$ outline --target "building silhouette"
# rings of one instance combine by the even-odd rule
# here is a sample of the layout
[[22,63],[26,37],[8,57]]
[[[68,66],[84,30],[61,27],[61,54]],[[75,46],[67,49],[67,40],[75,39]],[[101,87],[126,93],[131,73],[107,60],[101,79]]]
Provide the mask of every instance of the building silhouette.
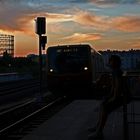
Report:
[[4,56],[2,55],[5,54],[5,53],[13,57],[14,57],[14,36],[13,35],[1,34],[0,32],[0,56]]
[[104,51],[100,51],[101,55],[102,54],[104,58],[104,63],[107,64],[108,62],[109,57],[113,54],[115,54],[119,56],[120,56],[120,57],[122,61],[122,67],[124,70],[131,71],[137,70],[137,69],[140,64],[140,50],[136,50],[130,49],[132,50],[125,51],[109,50]]

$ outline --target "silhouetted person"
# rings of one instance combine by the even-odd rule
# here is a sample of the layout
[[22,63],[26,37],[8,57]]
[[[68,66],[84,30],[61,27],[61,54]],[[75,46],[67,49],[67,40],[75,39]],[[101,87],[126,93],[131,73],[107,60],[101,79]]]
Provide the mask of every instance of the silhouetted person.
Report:
[[100,107],[99,118],[98,123],[97,121],[97,126],[93,127],[95,128],[89,128],[88,130],[93,133],[91,133],[88,138],[92,140],[93,139],[97,138],[98,139],[103,138],[103,130],[109,114],[114,110],[119,107],[123,104],[122,91],[122,74],[121,65],[121,61],[120,57],[116,55],[112,55],[109,59],[109,65],[112,71],[112,73],[111,90],[109,96],[103,101],[102,102]]

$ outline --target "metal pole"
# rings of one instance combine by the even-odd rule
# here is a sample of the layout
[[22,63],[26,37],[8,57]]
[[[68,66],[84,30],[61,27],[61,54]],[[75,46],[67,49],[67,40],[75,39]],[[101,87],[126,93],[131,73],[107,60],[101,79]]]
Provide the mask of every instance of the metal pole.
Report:
[[42,53],[41,40],[41,35],[39,35],[39,81],[40,85],[39,90],[40,94],[39,95],[39,101],[42,101]]

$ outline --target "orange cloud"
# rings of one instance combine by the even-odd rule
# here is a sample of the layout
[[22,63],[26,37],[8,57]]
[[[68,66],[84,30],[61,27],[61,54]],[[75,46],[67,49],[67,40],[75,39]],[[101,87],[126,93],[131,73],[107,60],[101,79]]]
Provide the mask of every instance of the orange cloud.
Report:
[[119,30],[125,32],[139,32],[140,30],[140,17],[138,16],[128,16],[116,17],[100,16],[94,15],[88,12],[84,11],[80,11],[77,15],[75,15],[73,20],[78,23],[85,26],[89,26],[93,27],[93,29],[106,31],[111,29],[115,30]]
[[21,18],[17,20],[17,24],[20,25],[20,29],[19,27],[17,31],[19,31],[32,36],[33,35],[35,35],[35,24],[34,26],[35,23],[34,18],[30,17],[25,17]]
[[[34,19],[39,16],[43,16],[42,15],[46,17],[47,23],[47,24],[52,28],[47,30],[54,32],[55,29],[50,25],[55,25],[56,29],[56,32],[61,30],[62,33],[63,31],[64,30],[68,30],[70,29],[62,29],[65,28],[61,23],[65,22],[72,21],[78,23],[84,27],[90,27],[94,29],[99,30],[106,31],[111,29],[116,30],[118,30],[126,32],[135,32],[140,31],[140,17],[136,16],[130,16],[114,17],[102,16],[98,16],[94,14],[90,13],[86,11],[79,11],[76,15],[51,13],[41,13],[26,14],[22,15],[15,20],[13,24],[13,20],[12,23],[12,25],[8,24],[1,24],[0,27],[1,30],[6,31],[14,32],[18,31],[23,32],[27,34],[34,35],[35,29],[35,24]],[[61,24],[61,27],[60,25]]]
[[52,13],[46,13],[45,15],[47,19],[47,22],[50,23],[63,22],[67,21],[71,21],[73,16],[69,14],[60,14],[54,13],[56,14]]
[[62,34],[61,35],[66,32],[71,32],[72,30],[72,28],[67,28],[64,26],[62,25],[64,24],[58,23],[55,23],[51,24],[47,24],[47,33],[60,34],[58,35]]
[[73,20],[78,23],[82,25],[89,26],[91,26],[96,29],[105,30],[109,29],[109,24],[110,22],[109,17],[105,16],[97,16],[85,11],[81,11],[73,17]]
[[130,46],[133,48],[140,48],[140,42],[135,42],[137,43],[134,43]]
[[77,42],[77,43],[89,41],[98,40],[102,38],[102,35],[100,34],[86,34],[78,33],[74,33],[73,35],[65,37],[63,39],[68,42]]
[[[2,24],[0,25],[0,29],[4,31],[15,32],[22,32],[26,33],[30,35],[34,35],[35,29],[35,21],[34,21],[36,17],[41,16],[47,17],[46,18],[47,24],[52,24],[57,23],[55,24],[67,21],[72,21],[72,15],[62,14],[46,13],[35,13],[33,14],[26,14],[22,15],[13,22],[15,23],[11,23],[13,24],[9,26],[9,24]],[[62,26],[60,27],[60,25],[55,25],[56,28],[57,26],[58,31],[61,28],[62,30]],[[51,27],[52,32],[54,29],[52,31],[52,29]]]
[[140,17],[134,16],[128,16],[126,17],[117,17],[113,19],[112,19],[111,23],[112,21],[112,27],[115,29],[127,32],[139,32],[140,30]]
[[133,48],[138,48],[139,50],[140,46],[140,38],[136,38],[134,39],[129,41],[129,43],[132,49]]

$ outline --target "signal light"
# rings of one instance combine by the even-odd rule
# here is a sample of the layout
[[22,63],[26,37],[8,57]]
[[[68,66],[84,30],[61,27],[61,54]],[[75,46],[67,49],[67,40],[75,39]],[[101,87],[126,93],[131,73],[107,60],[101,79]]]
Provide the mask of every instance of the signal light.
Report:
[[46,32],[46,21],[45,17],[37,17],[36,21],[35,19],[36,23],[36,30],[35,28],[36,32],[35,30],[36,34],[38,34],[39,35],[47,33]]

